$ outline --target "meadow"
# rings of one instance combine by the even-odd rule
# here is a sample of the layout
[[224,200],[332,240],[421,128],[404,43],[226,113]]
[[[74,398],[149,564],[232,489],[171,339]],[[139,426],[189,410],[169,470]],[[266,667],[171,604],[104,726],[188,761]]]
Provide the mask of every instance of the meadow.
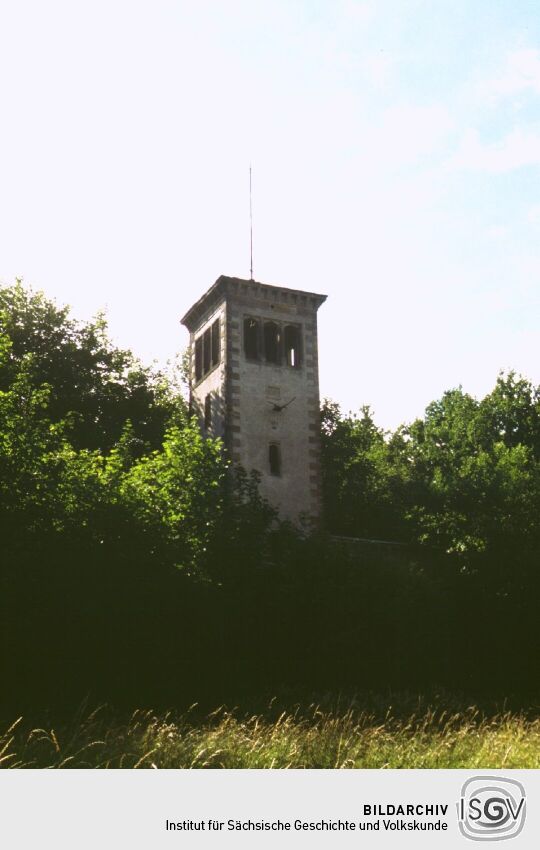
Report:
[[474,706],[435,708],[424,700],[407,698],[385,708],[372,699],[325,706],[323,702],[281,710],[273,700],[261,713],[247,713],[223,707],[202,716],[195,705],[183,713],[138,710],[120,720],[105,705],[91,712],[82,709],[69,721],[35,727],[23,717],[3,727],[0,739],[0,768],[189,768],[322,769],[387,768],[464,768],[469,769],[540,768],[540,719],[533,713],[507,710],[483,711]]

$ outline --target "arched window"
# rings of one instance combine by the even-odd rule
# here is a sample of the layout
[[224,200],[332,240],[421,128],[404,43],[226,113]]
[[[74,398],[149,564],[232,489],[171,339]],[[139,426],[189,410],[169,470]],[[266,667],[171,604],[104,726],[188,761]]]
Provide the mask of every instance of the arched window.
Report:
[[258,320],[249,317],[244,319],[244,353],[247,358],[255,360],[259,359],[259,324]]
[[301,358],[300,347],[300,330],[298,327],[289,325],[285,327],[284,335],[285,349],[285,356],[287,365],[297,369],[300,365]]
[[198,382],[212,370],[220,361],[221,352],[220,349],[220,320],[216,319],[211,326],[206,329],[195,341],[195,380]]
[[264,324],[264,348],[266,361],[277,364],[281,364],[281,346],[280,331],[279,327],[275,322],[269,321]]
[[269,466],[270,474],[276,476],[281,476],[281,457],[280,448],[278,444],[274,443],[270,443],[268,455],[269,459]]
[[203,372],[203,338],[201,335],[195,342],[195,380],[198,381],[202,378]]
[[203,335],[203,371],[205,375],[210,370],[211,362],[211,328],[207,328]]
[[212,325],[211,332],[211,356],[212,366],[216,366],[220,361],[220,322],[218,318]]

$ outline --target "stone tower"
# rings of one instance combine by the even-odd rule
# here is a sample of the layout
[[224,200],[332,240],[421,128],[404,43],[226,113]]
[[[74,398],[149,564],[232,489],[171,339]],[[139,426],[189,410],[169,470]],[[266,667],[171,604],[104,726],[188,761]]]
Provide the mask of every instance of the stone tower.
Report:
[[247,472],[255,468],[260,474],[260,493],[279,510],[280,517],[296,522],[304,517],[310,522],[316,522],[320,515],[320,455],[317,311],[327,296],[222,275],[209,290],[191,307],[181,320],[190,332],[191,365],[191,400],[205,435],[222,438],[233,463],[241,464]]

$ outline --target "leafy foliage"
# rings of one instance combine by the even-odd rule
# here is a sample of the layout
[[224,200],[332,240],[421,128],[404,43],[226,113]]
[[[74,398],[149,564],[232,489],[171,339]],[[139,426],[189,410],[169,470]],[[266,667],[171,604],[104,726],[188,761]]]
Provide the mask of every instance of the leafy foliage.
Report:
[[0,519],[4,544],[20,545],[23,539],[54,540],[59,552],[65,544],[100,548],[102,553],[113,545],[164,563],[194,571],[200,569],[211,532],[223,498],[222,488],[226,467],[219,444],[202,438],[194,422],[188,418],[182,399],[171,394],[163,377],[140,368],[129,353],[117,350],[107,340],[104,319],[83,326],[70,319],[66,308],[59,309],[43,296],[26,292],[20,283],[0,291],[2,326],[0,337]]
[[469,553],[537,550],[540,542],[540,390],[525,379],[511,373],[499,376],[493,391],[479,402],[459,389],[446,392],[442,398],[427,407],[424,417],[388,436],[374,425],[369,409],[364,408],[360,417],[342,417],[337,406],[326,403],[323,409],[323,466],[326,503],[329,507],[329,523],[335,531],[359,536],[424,542],[448,552]]
[[0,390],[7,390],[17,378],[23,362],[29,379],[35,387],[47,386],[49,391],[47,413],[52,422],[66,422],[69,426],[71,443],[77,448],[109,450],[120,437],[126,422],[131,422],[133,444],[141,453],[145,448],[159,448],[168,416],[182,403],[178,397],[173,399],[167,391],[167,382],[162,374],[141,366],[129,351],[120,350],[109,342],[105,317],[100,314],[93,322],[81,323],[71,318],[67,307],[59,307],[41,293],[34,293],[18,282],[13,286],[0,288],[0,332],[9,342],[9,353],[3,357],[0,372]]
[[[335,691],[371,687],[422,687],[440,682],[460,687],[532,689],[528,670],[537,658],[538,551],[540,528],[540,421],[538,388],[513,374],[501,375],[493,392],[480,402],[457,389],[428,407],[423,418],[388,435],[376,426],[369,409],[344,418],[336,404],[326,402],[322,412],[323,477],[327,524],[335,536],[403,541],[401,548],[337,539],[322,531],[307,538],[277,520],[276,512],[259,496],[257,474],[239,469],[233,477],[219,442],[202,437],[174,383],[109,343],[103,318],[87,324],[75,323],[68,311],[18,285],[0,289],[0,614],[0,670],[5,693],[16,706],[77,702],[85,693],[123,705],[216,701],[247,692],[267,693],[283,687]],[[493,621],[506,623],[506,633],[489,627]],[[475,633],[475,655],[470,654],[470,634]]]
[[325,400],[322,407],[322,449],[325,516],[329,528],[335,533],[375,539],[401,539],[405,533],[403,512],[404,488],[408,479],[406,467],[396,449],[396,441],[388,443],[384,431],[375,425],[370,409],[366,406],[361,409],[360,416],[352,415],[343,417],[337,404]]

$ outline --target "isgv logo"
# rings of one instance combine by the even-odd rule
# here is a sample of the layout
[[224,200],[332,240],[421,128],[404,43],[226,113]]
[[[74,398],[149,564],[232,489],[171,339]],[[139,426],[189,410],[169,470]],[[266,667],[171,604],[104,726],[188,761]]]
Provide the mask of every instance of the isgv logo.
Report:
[[523,828],[526,814],[526,796],[524,786],[516,780],[497,776],[479,776],[468,779],[463,785],[459,802],[457,803],[459,827],[462,835],[470,839],[479,841],[486,840],[492,841],[512,838],[519,834]]

